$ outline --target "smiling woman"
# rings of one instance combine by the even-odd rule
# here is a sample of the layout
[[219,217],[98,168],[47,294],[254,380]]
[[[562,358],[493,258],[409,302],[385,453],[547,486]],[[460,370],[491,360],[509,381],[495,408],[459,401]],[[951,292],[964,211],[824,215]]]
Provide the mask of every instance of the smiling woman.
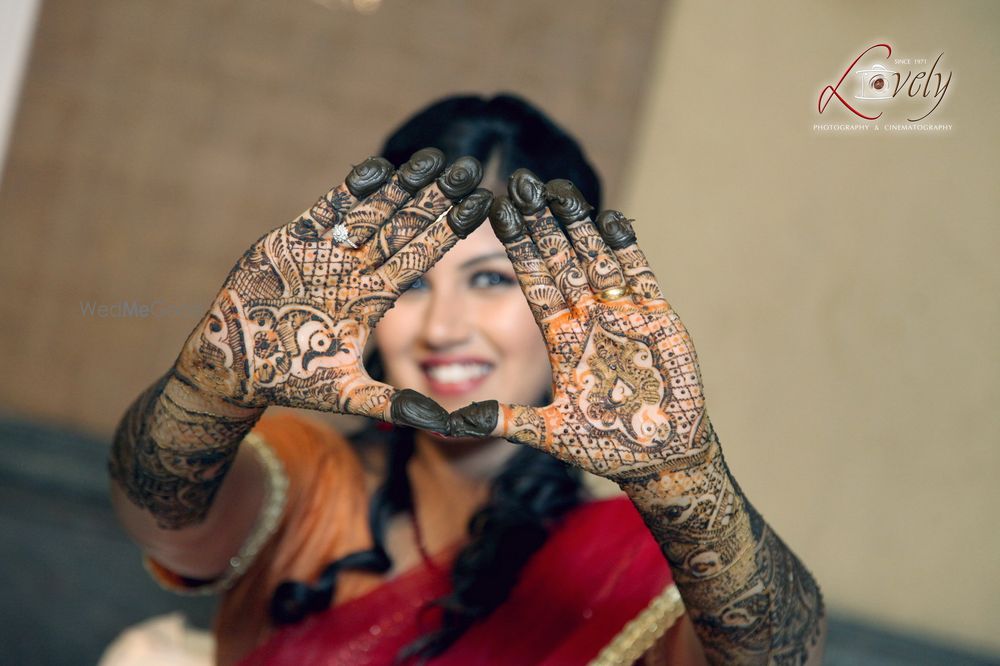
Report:
[[[704,406],[697,356],[683,324],[664,299],[627,219],[613,210],[590,216],[600,197],[597,179],[576,143],[537,110],[515,97],[445,99],[412,118],[391,136],[381,158],[368,159],[301,216],[254,243],[231,272],[211,309],[189,338],[175,367],[138,399],[120,424],[110,459],[114,501],[123,523],[148,553],[147,564],[160,582],[180,592],[225,591],[215,626],[218,664],[382,664],[413,659],[457,664],[612,663],[806,663],[820,659],[824,626],[822,600],[814,580],[748,502],[729,473]],[[260,418],[269,404],[361,415],[393,424],[364,431],[353,447],[323,422],[289,413]],[[626,495],[595,502],[581,489],[580,469],[617,481]],[[363,349],[374,331],[375,363],[362,364]]]
[[476,400],[484,400],[503,392],[511,395],[515,402],[534,403],[544,394],[551,381],[545,346],[537,331],[531,311],[519,289],[515,273],[502,245],[488,227],[480,227],[429,271],[423,280],[399,299],[375,334],[377,347],[387,372],[387,382],[395,386],[415,389],[429,396],[450,411]]

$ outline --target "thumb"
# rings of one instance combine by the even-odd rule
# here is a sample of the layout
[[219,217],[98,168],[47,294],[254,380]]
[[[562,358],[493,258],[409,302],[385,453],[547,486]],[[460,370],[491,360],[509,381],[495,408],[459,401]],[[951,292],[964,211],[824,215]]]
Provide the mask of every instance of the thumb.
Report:
[[531,406],[501,404],[494,400],[481,402],[475,402],[451,413],[448,420],[449,434],[456,437],[469,436],[487,437],[498,436],[520,444],[541,448],[545,445],[547,433],[545,413],[552,407],[538,408]]
[[432,399],[416,391],[409,389],[401,389],[392,396],[389,411],[391,422],[416,428],[448,434],[449,430],[449,415],[447,411]]
[[496,400],[474,402],[451,413],[448,419],[448,435],[455,437],[487,437],[492,435],[503,436],[497,430],[501,408]]

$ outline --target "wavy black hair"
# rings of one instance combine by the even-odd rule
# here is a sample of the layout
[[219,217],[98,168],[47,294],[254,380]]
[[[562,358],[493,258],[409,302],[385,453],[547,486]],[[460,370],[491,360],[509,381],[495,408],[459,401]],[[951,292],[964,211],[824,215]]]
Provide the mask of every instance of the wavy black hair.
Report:
[[[492,481],[488,502],[469,520],[469,542],[459,551],[451,572],[452,593],[434,602],[443,608],[442,625],[403,649],[397,660],[427,660],[441,654],[471,626],[491,613],[508,597],[530,557],[542,547],[555,523],[582,500],[581,473],[546,454],[527,447],[517,450]],[[485,164],[496,162],[501,179],[521,167],[529,168],[542,179],[569,178],[598,210],[600,206],[600,181],[577,143],[540,111],[517,96],[499,95],[489,99],[472,96],[451,97],[432,104],[406,121],[390,135],[381,153],[398,167],[419,149],[430,146],[442,149],[449,163],[462,155],[472,155]],[[387,525],[394,515],[414,509],[407,465],[415,450],[414,430],[396,426],[388,437],[388,461],[385,479],[370,499],[369,524],[373,541],[372,549],[350,554],[328,564],[315,583],[284,581],[275,591],[271,605],[272,619],[279,624],[296,623],[307,615],[328,608],[334,596],[339,571],[360,570],[384,574],[392,566],[384,542]],[[370,374],[380,380],[384,374],[377,353],[366,364]],[[379,436],[373,427],[360,436],[365,439]]]

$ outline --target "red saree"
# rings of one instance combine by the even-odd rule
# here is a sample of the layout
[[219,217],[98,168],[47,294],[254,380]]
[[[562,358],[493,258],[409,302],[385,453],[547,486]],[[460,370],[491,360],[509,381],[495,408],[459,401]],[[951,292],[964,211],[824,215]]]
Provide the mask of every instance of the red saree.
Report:
[[[273,590],[282,580],[313,580],[329,561],[371,546],[367,525],[368,496],[360,461],[345,440],[328,426],[292,413],[268,414],[255,428],[257,443],[272,454],[275,462],[266,466],[274,484],[288,487],[279,507],[281,520],[247,568],[224,593],[215,622],[217,666],[293,665],[297,666],[391,664],[402,647],[438,625],[437,610],[426,605],[449,592],[448,563],[424,564],[391,579],[361,572],[345,572],[339,581],[333,608],[292,627],[273,627],[267,609]],[[529,563],[507,601],[481,623],[472,628],[433,664],[585,664],[601,655],[604,663],[629,663],[643,656],[646,663],[679,665],[704,662],[697,640],[683,611],[664,558],[630,502],[623,497],[586,504],[571,512]],[[150,571],[166,588],[191,592],[193,585],[147,557]]]
[[[608,647],[614,653],[616,636],[619,645],[611,663],[619,663],[628,654],[627,664],[658,645],[663,659],[653,659],[657,663],[679,663],[687,660],[676,654],[678,631],[669,632],[666,641],[660,639],[682,611],[662,554],[629,501],[625,497],[589,503],[574,511],[528,564],[509,599],[483,622],[471,628],[433,664],[587,664]],[[295,626],[280,630],[241,662],[241,666],[305,666],[391,664],[403,646],[437,625],[438,611],[426,603],[445,594],[449,586],[446,571],[425,563],[357,598],[338,605]],[[630,636],[621,632],[631,620],[638,620]],[[667,650],[676,655],[668,660]]]

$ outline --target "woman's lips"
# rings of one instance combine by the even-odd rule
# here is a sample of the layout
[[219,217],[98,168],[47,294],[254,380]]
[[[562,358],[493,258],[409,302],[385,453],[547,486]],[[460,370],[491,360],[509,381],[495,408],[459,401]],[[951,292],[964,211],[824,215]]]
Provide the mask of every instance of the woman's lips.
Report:
[[483,383],[493,370],[493,364],[481,359],[460,358],[458,359],[435,359],[422,362],[420,365],[431,392],[441,395],[453,396],[463,394],[473,390]]

